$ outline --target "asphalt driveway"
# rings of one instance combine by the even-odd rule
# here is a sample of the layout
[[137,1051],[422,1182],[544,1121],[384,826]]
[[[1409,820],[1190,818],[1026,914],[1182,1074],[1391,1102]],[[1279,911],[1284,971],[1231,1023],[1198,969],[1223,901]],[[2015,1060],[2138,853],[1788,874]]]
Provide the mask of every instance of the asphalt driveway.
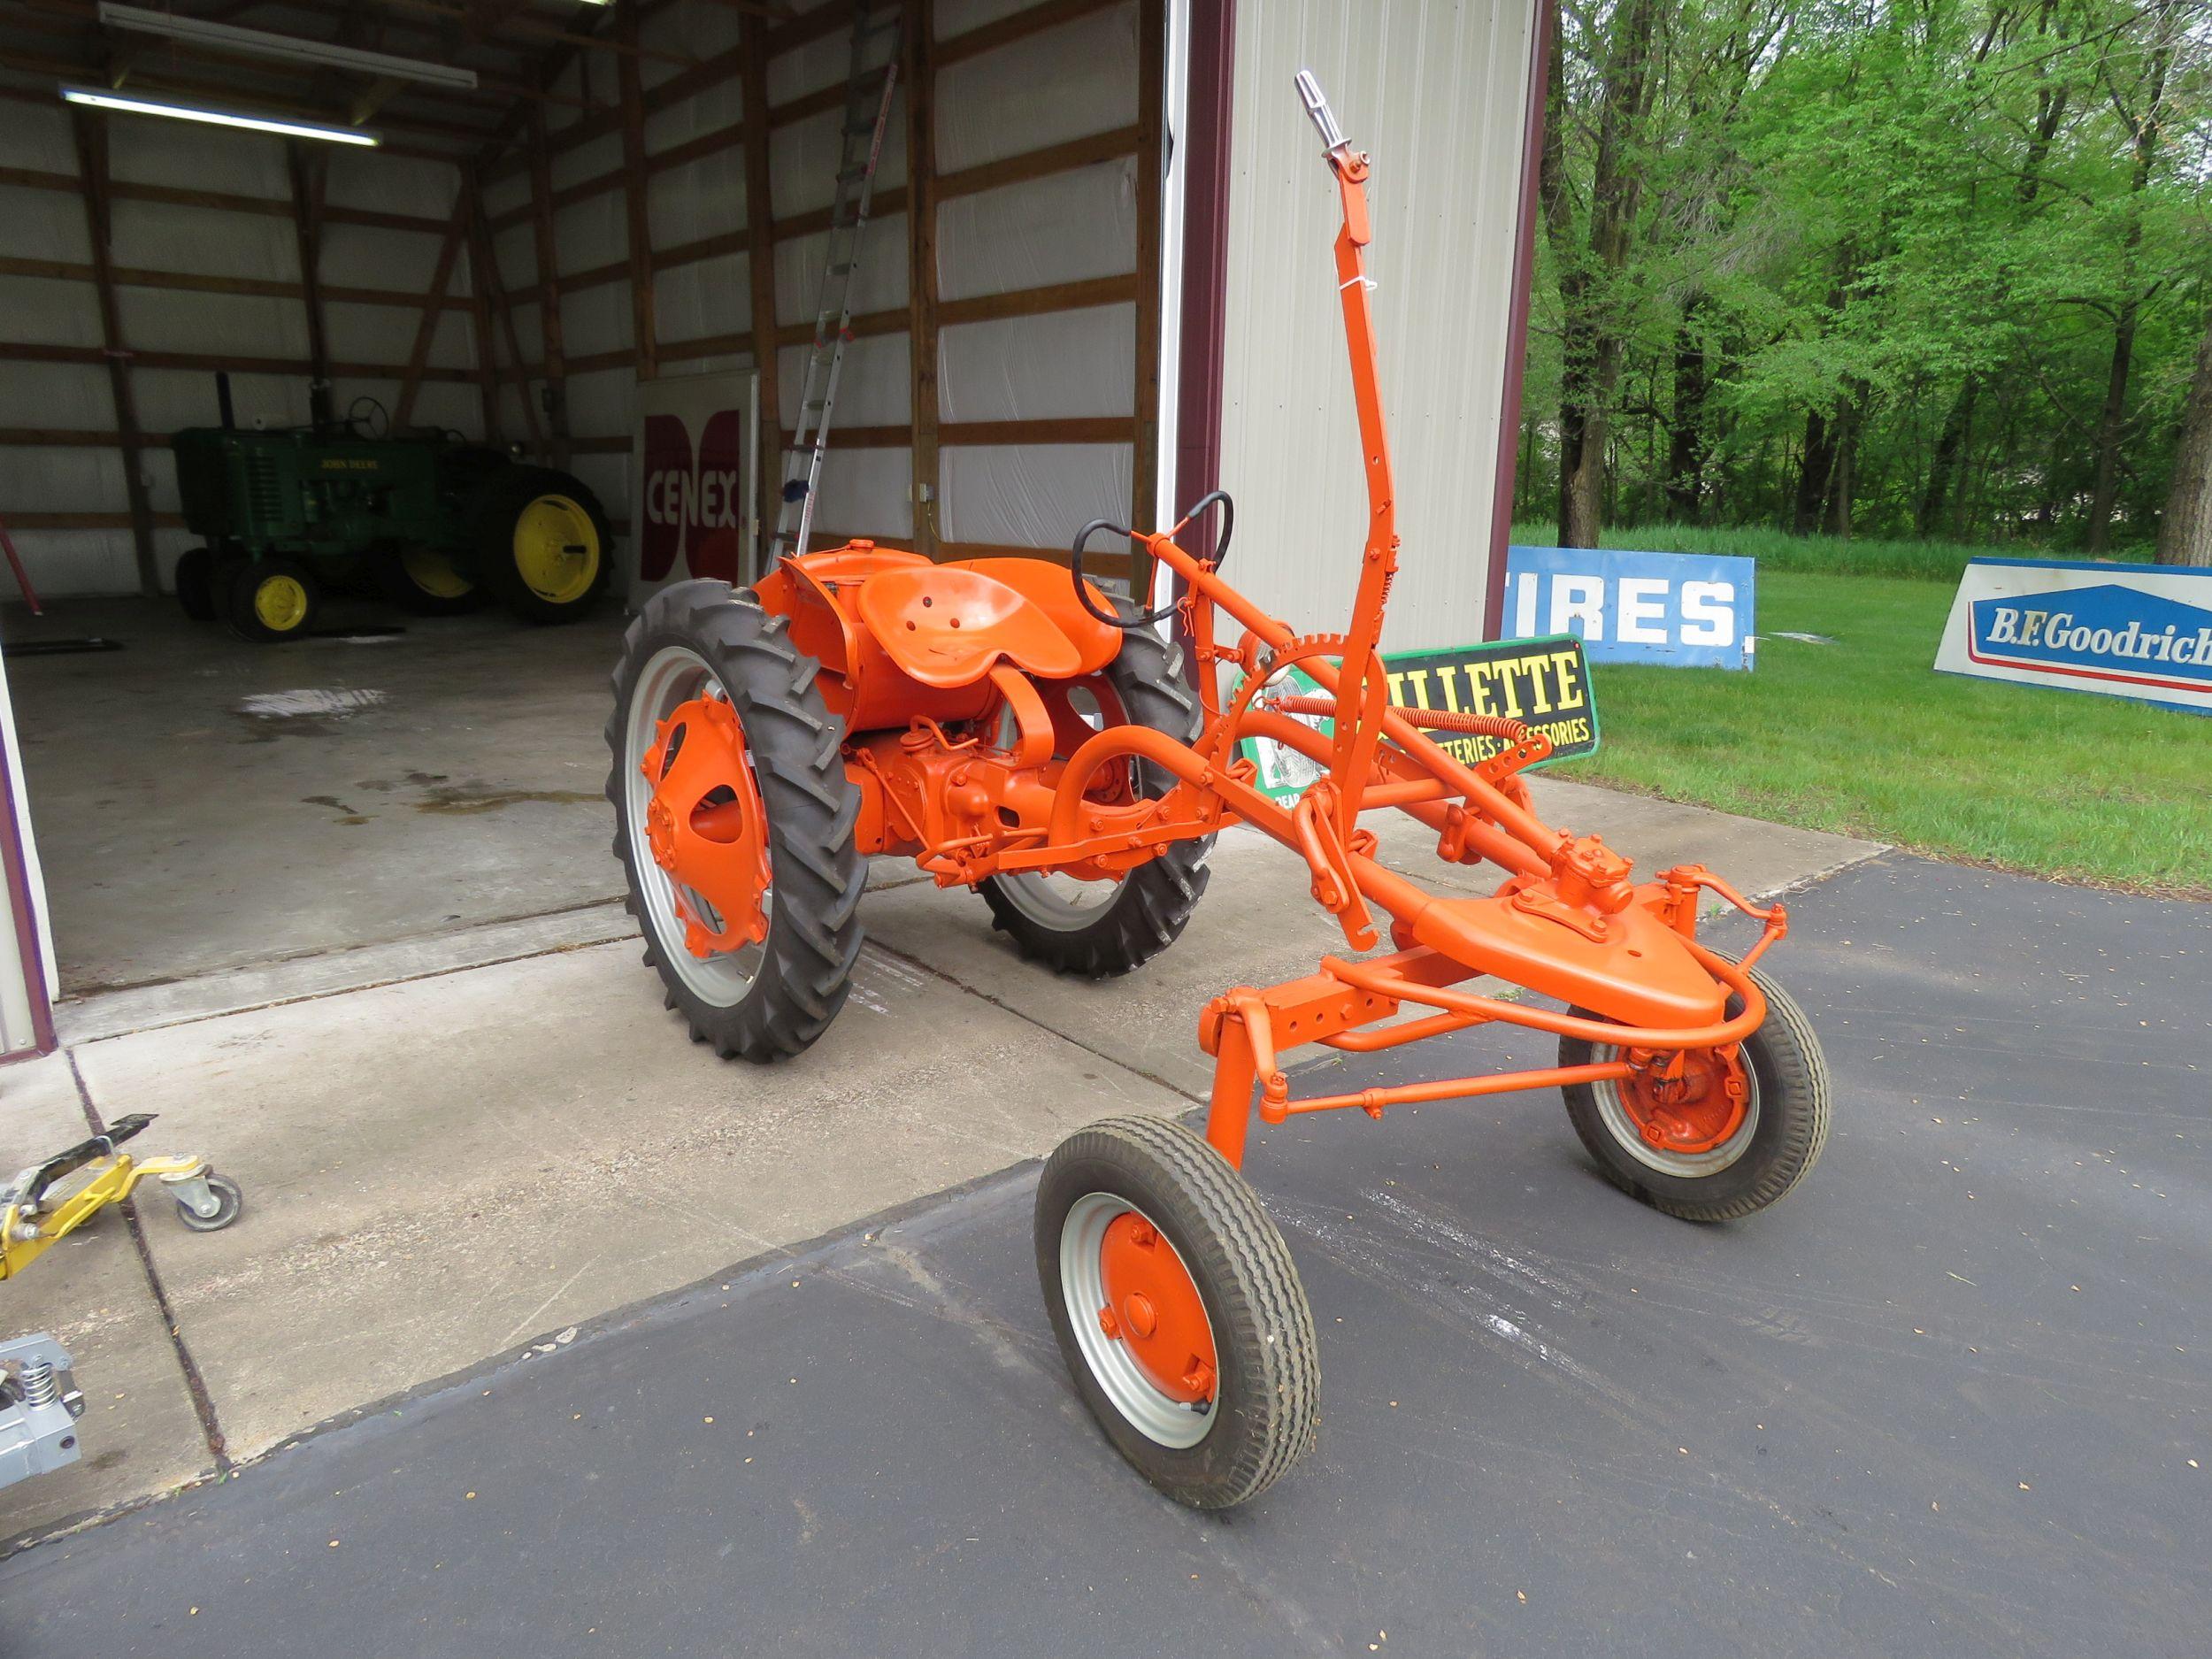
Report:
[[[1701,1229],[1645,1210],[1597,1179],[1551,1094],[1306,1120],[1256,1138],[1248,1168],[1298,1257],[1320,1329],[1325,1403],[1319,1452],[1247,1510],[1201,1517],[1155,1498],[1110,1452],[1064,1379],[1037,1294],[1027,1236],[1033,1164],[796,1253],[780,1255],[283,1450],[237,1477],[0,1563],[0,1655],[944,1655],[1686,1653],[2200,1654],[2212,1621],[2212,911],[1886,856],[1793,896],[1793,935],[1771,961],[1819,1025],[1837,1081],[1835,1133],[1809,1184],[1762,1217]],[[1546,1063],[1533,1034],[1484,1032],[1424,1065]],[[1346,1056],[1329,1087],[1402,1068]]]

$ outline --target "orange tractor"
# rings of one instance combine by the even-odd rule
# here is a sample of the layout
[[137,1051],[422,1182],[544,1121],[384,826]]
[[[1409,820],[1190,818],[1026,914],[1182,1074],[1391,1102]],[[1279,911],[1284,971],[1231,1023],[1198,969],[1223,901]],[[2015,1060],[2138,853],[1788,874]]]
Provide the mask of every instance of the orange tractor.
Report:
[[[1802,1011],[1753,964],[1786,931],[1782,906],[1757,907],[1697,864],[1636,883],[1628,859],[1539,820],[1518,771],[1548,753],[1548,740],[1512,721],[1392,705],[1378,646],[1399,547],[1364,261],[1368,158],[1345,142],[1317,85],[1298,77],[1343,204],[1335,254],[1371,513],[1349,632],[1301,636],[1223,580],[1232,507],[1217,493],[1171,530],[1132,537],[1180,584],[1175,603],[1143,612],[1085,580],[1082,550],[1102,520],[1076,537],[1072,569],[1012,557],[941,565],[864,542],[787,559],[749,591],[695,580],[657,594],[626,633],[610,728],[618,855],[670,1004],[721,1055],[764,1061],[798,1053],[823,1034],[848,995],[868,855],[910,855],[942,885],[974,887],[1020,949],[1060,971],[1098,977],[1130,972],[1177,939],[1205,887],[1215,833],[1243,822],[1295,852],[1354,954],[1379,947],[1375,911],[1388,917],[1389,954],[1325,957],[1307,978],[1220,995],[1201,1014],[1197,1038],[1217,1067],[1204,1134],[1154,1117],[1107,1119],[1071,1135],[1044,1165],[1034,1210],[1038,1272],[1058,1341],[1086,1402],[1121,1454],[1168,1495],[1203,1509],[1242,1503],[1281,1476],[1316,1438],[1318,1361],[1310,1306],[1283,1239],[1239,1172],[1255,1108],[1260,1119],[1558,1087],[1584,1145],[1612,1181],[1667,1213],[1704,1221],[1747,1216],[1785,1194],[1814,1164],[1830,1118],[1825,1064]],[[1304,1096],[1293,1094],[1283,1057],[1301,1044],[1371,1053],[1495,1021],[1556,1034],[1556,1066]],[[1435,896],[1382,865],[1361,814],[1389,806],[1433,828],[1446,862],[1496,864],[1505,878],[1488,897]],[[1251,736],[1286,744],[1325,770],[1287,807],[1263,794],[1238,744]],[[1761,938],[1738,959],[1698,942],[1698,906],[1709,891],[1764,925]],[[1194,517],[1217,504],[1223,530],[1214,557],[1196,558],[1176,542]],[[1505,747],[1471,768],[1425,733],[1487,733]],[[1479,974],[1511,982],[1567,1010],[1455,988]],[[1270,695],[1294,664],[1326,695]],[[1196,664],[1155,632],[1172,614]]]

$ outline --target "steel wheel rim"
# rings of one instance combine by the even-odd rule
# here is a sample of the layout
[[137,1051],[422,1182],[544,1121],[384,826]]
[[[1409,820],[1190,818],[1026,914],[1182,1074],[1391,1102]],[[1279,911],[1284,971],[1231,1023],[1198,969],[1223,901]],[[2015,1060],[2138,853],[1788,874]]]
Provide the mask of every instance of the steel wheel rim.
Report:
[[1157,1230],[1157,1222],[1126,1200],[1112,1194],[1091,1193],[1078,1200],[1064,1218],[1061,1233],[1060,1270],[1063,1299],[1075,1340],[1091,1375],[1121,1417],[1152,1441],[1171,1449],[1187,1449],[1202,1441],[1213,1425],[1215,1411],[1200,1411],[1165,1394],[1145,1376],[1126,1346],[1104,1333],[1096,1314],[1106,1302],[1102,1252],[1108,1227],[1123,1214],[1135,1214]]
[[302,625],[308,609],[308,597],[305,587],[297,578],[286,574],[276,574],[264,578],[256,587],[252,604],[257,620],[273,632],[289,632]]
[[[1088,926],[1113,905],[1125,877],[1088,881],[1062,872],[1004,872],[995,879],[1000,892],[1019,911],[1040,926],[1054,932],[1073,933]],[[1069,693],[1069,707],[1094,731],[1105,729],[1106,716],[1085,688],[1093,708],[1087,710],[1074,701],[1075,692]]]
[[575,603],[589,591],[599,569],[600,551],[597,534],[589,515],[576,503],[564,495],[550,494],[535,498],[518,516],[511,542],[517,571],[531,593],[547,603],[561,604]]
[[[756,982],[765,956],[765,943],[749,945],[701,958],[688,949],[677,905],[679,885],[658,864],[647,836],[647,810],[653,792],[641,770],[645,757],[656,743],[657,725],[680,704],[705,695],[729,702],[728,692],[703,657],[686,646],[667,646],[649,659],[631,694],[622,764],[625,799],[623,830],[640,898],[641,922],[648,930],[663,960],[695,997],[710,1006],[729,1008],[743,999]],[[770,852],[772,885],[762,891],[760,903],[764,917],[773,926],[772,844]],[[705,902],[687,887],[680,889],[687,901],[702,907]]]
[[458,571],[445,554],[426,547],[409,546],[402,550],[401,565],[410,582],[422,593],[438,599],[457,599],[468,595],[474,585]]
[[[1644,1139],[1640,1125],[1622,1097],[1617,1079],[1603,1079],[1590,1084],[1593,1100],[1609,1134],[1624,1151],[1653,1171],[1678,1179],[1693,1179],[1712,1176],[1735,1164],[1748,1148],[1759,1125],[1761,1101],[1758,1073],[1747,1050],[1742,1063],[1748,1092],[1742,1121],[1724,1142],[1701,1153],[1675,1152],[1655,1147]],[[1620,1057],[1621,1050],[1614,1045],[1593,1044],[1592,1062],[1604,1064]]]

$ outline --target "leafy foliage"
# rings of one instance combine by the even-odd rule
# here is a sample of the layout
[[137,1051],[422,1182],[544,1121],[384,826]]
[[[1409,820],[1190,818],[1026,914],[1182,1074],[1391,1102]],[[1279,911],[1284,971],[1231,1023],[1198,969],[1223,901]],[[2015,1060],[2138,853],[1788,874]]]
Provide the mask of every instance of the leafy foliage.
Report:
[[[2147,548],[2156,529],[2212,275],[2212,4],[2206,0],[1560,0],[1541,241],[1531,332],[1517,517],[1561,511],[1578,487],[1597,518],[1976,541],[2023,539],[2098,551]],[[1601,466],[1578,464],[1562,489],[1562,435],[1572,457],[1601,446]]]

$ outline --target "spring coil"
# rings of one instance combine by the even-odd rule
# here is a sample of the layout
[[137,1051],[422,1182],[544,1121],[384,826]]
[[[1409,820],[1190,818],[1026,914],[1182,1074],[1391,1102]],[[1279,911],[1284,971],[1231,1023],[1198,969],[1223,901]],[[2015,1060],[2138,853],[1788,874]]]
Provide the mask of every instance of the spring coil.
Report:
[[49,1361],[30,1361],[24,1363],[19,1373],[19,1383],[24,1405],[30,1409],[54,1405],[58,1398],[53,1367]]

